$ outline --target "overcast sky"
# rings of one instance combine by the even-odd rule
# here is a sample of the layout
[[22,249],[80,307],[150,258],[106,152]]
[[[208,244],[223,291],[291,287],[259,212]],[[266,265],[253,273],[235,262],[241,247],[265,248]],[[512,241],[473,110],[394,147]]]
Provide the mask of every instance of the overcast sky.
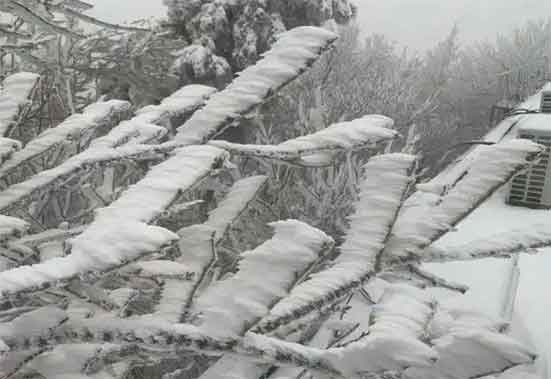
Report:
[[[521,24],[526,20],[551,17],[551,0],[354,0],[360,9],[359,22],[365,33],[384,33],[393,40],[416,49],[424,49],[433,45],[450,31],[454,23],[458,23],[463,41],[492,39],[499,33],[506,32]],[[119,22],[125,20],[132,20],[137,18],[162,16],[166,12],[161,0],[91,0],[95,5],[94,14],[107,20]]]

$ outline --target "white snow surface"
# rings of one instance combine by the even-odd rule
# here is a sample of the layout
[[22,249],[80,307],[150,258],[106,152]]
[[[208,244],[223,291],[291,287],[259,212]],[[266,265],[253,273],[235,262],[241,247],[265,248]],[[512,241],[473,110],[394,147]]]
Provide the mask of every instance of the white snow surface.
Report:
[[9,76],[4,79],[0,93],[0,136],[5,136],[12,124],[16,122],[20,111],[30,100],[29,98],[32,92],[40,78],[39,74],[24,72],[20,72]]
[[299,221],[292,220],[274,222],[270,224],[274,229],[274,236],[253,250],[245,252],[241,255],[242,259],[239,263],[239,271],[228,279],[217,282],[207,289],[196,302],[198,308],[203,314],[203,320],[201,328],[217,335],[224,336],[238,335],[246,331],[246,328],[267,314],[274,303],[287,295],[294,282],[304,274],[308,269],[334,242],[331,238],[321,231]]
[[390,129],[394,124],[393,120],[385,116],[379,115],[368,115],[361,118],[348,122],[337,123],[312,134],[289,140],[277,145],[244,145],[222,141],[210,141],[209,144],[235,152],[243,154],[259,156],[272,157],[284,159],[300,158],[324,151],[343,150],[350,150],[368,144],[373,144],[398,137],[398,132]]
[[281,34],[270,50],[264,54],[263,58],[254,65],[242,71],[236,79],[222,91],[213,95],[203,108],[198,111],[183,125],[178,130],[176,141],[183,144],[201,144],[219,133],[232,122],[262,103],[270,94],[289,82],[301,73],[332,43],[337,39],[337,35],[324,29],[315,27],[298,27]]

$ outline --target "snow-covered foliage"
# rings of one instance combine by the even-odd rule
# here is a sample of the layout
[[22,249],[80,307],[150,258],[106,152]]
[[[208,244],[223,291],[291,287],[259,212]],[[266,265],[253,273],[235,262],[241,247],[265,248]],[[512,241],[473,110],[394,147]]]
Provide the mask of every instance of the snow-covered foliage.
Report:
[[[219,93],[207,86],[187,86],[156,104],[142,108],[130,119],[128,102],[114,100],[96,103],[41,134],[19,150],[18,142],[2,140],[7,160],[0,168],[8,187],[0,193],[0,374],[4,377],[91,378],[134,378],[136,370],[153,369],[156,377],[179,378],[193,365],[205,377],[269,378],[277,367],[298,368],[320,378],[351,378],[389,374],[413,379],[448,376],[459,379],[472,379],[534,361],[535,354],[509,337],[498,321],[446,310],[431,293],[407,283],[388,283],[380,277],[408,280],[406,274],[435,242],[540,152],[542,147],[526,141],[513,141],[489,147],[455,185],[422,204],[422,216],[415,207],[425,191],[406,199],[413,189],[416,156],[398,153],[381,154],[381,143],[398,137],[390,118],[372,114],[272,146],[252,146],[210,141],[308,68],[334,42],[336,34],[316,27],[299,27],[282,34],[269,52]],[[262,196],[268,175],[242,175],[229,160],[239,154],[254,155],[259,161],[316,161],[321,155],[348,154],[361,149],[361,157],[368,159],[356,206],[343,241],[301,221],[287,218],[271,209]],[[233,30],[248,29],[238,20],[257,11],[276,7],[269,17],[280,18],[281,28],[301,22],[275,9],[306,13],[320,22],[337,14],[348,17],[352,11],[348,1],[298,2],[193,2],[170,2],[174,16],[188,17],[192,28],[199,27],[201,37],[218,38],[225,25],[224,13],[231,6],[241,10]],[[80,39],[73,29],[52,21],[51,9],[81,19],[79,2],[9,1],[3,2],[0,7],[47,30]],[[243,217],[273,227],[252,246],[242,248],[249,233]],[[358,293],[370,302],[355,323],[347,321],[351,297]],[[249,55],[239,52],[235,61],[256,56],[252,49]],[[228,360],[236,359],[239,370],[228,369]],[[172,124],[187,119],[177,131]],[[330,341],[312,337],[330,334]],[[322,159],[327,165],[336,164],[332,159]],[[30,14],[23,4],[33,5]],[[445,283],[433,278],[432,285]]]
[[289,29],[304,25],[320,26],[330,20],[336,20],[341,23],[348,21],[354,15],[354,6],[350,0],[335,0],[313,1],[307,0],[289,1],[285,0],[269,1],[232,1],[224,0],[220,1],[206,0],[189,1],[183,0],[163,0],[168,7],[170,20],[177,25],[177,32],[187,38],[190,44],[207,47],[216,58],[224,61],[225,65],[240,70],[255,62],[264,52],[270,48],[277,34]]
[[[239,271],[230,278],[219,282],[210,287],[198,300],[197,305],[203,315],[202,326],[217,334],[227,335],[242,334],[245,329],[268,313],[270,307],[279,300],[286,297],[288,290],[293,287],[294,283],[304,275],[315,262],[332,248],[333,243],[332,239],[320,231],[297,221],[281,221],[271,224],[276,232],[272,238],[255,249],[241,254],[242,258],[239,264]],[[273,271],[269,276],[264,276],[267,271]]]

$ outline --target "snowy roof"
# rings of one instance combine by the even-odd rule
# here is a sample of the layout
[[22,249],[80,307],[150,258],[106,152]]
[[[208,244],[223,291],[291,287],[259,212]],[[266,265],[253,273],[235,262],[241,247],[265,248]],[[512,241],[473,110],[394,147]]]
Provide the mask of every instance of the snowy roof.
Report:
[[[433,245],[436,249],[461,251],[467,253],[469,248],[484,240],[488,246],[492,244],[492,238],[498,244],[513,243],[522,246],[521,236],[551,229],[551,212],[547,210],[539,210],[509,205],[505,202],[508,186],[503,186],[470,215],[460,223],[455,231],[447,234]],[[447,306],[458,308],[474,307],[492,316],[503,317],[504,304],[516,295],[510,291],[511,275],[514,266],[511,261],[491,258],[477,261],[427,265],[430,270],[452,280],[462,282],[469,285],[471,289],[465,296],[449,298],[446,302]],[[551,299],[548,295],[549,286],[544,284],[551,271],[551,249],[547,248],[535,255],[526,255],[521,257],[520,262],[521,273],[512,328],[517,330],[522,328],[515,319],[525,323],[527,331],[534,339],[539,351],[544,357],[551,352],[551,328],[546,320],[548,311],[551,307]],[[551,115],[538,113],[542,91],[551,89],[550,82],[543,89],[516,107],[511,116],[505,119],[486,135],[484,140],[497,143],[501,143],[518,136],[519,131],[534,131],[551,133]],[[485,150],[487,146],[475,146],[427,184],[427,188],[439,189],[455,183],[471,166],[475,158]],[[435,196],[433,193],[419,192],[409,201],[414,203],[423,202],[425,197]]]

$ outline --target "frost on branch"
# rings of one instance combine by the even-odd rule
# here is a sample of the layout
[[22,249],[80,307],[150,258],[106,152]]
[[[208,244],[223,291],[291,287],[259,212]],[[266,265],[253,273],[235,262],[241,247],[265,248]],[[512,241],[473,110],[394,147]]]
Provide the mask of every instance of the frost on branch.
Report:
[[242,116],[261,104],[271,95],[302,73],[319,58],[322,53],[329,48],[337,38],[336,34],[320,28],[308,27],[300,27],[281,34],[278,40],[259,62],[241,72],[237,78],[222,91],[212,96],[205,106],[194,114],[185,124],[178,128],[177,142],[183,144],[202,144],[222,132],[226,128],[239,121]]
[[272,223],[275,233],[273,237],[253,250],[242,254],[238,272],[228,279],[220,281],[212,285],[197,301],[198,308],[203,314],[203,321],[201,327],[216,335],[237,335],[242,333],[255,322],[268,313],[273,304],[286,296],[294,284],[309,268],[316,261],[333,246],[333,240],[324,233],[303,223],[293,220]]
[[71,241],[71,255],[53,259],[37,265],[21,267],[0,273],[0,295],[5,296],[23,291],[40,289],[87,273],[100,273],[159,250],[177,239],[177,235],[165,229],[149,225],[183,192],[187,190],[204,177],[227,156],[223,150],[206,146],[194,146],[177,150],[171,158],[150,170],[146,177],[123,193],[121,197],[109,206],[98,210],[94,221],[83,233]]
[[535,224],[526,229],[516,229],[510,230],[505,233],[498,233],[479,240],[474,240],[467,243],[442,248],[435,246],[430,246],[423,254],[422,261],[431,262],[445,262],[473,260],[491,257],[503,258],[507,258],[514,254],[529,253],[537,249],[551,246],[551,229],[549,224]]
[[386,261],[421,256],[424,249],[446,233],[468,215],[494,192],[520,170],[528,165],[528,161],[543,150],[541,146],[527,140],[512,140],[506,142],[487,147],[479,154],[467,173],[446,193],[438,199],[435,204],[422,204],[408,203],[397,219],[393,234],[385,248],[384,252]]
[[[415,162],[415,157],[401,154],[389,154],[375,157],[365,165],[365,177],[360,188],[360,198],[354,214],[351,218],[351,225],[345,237],[345,241],[340,248],[341,253],[330,268],[315,274],[308,280],[293,289],[290,295],[277,304],[256,330],[265,332],[273,330],[284,324],[307,314],[342,297],[350,291],[359,287],[374,272],[378,258],[388,238],[406,192],[411,182],[410,174]],[[381,188],[385,188],[385,195],[381,194]]]
[[31,141],[21,150],[13,154],[0,168],[0,178],[8,184],[18,181],[25,177],[22,171],[23,165],[34,171],[38,165],[39,169],[47,169],[55,166],[69,157],[86,148],[92,139],[97,136],[105,133],[113,127],[128,114],[130,107],[128,102],[112,100],[111,101],[95,103],[84,109],[83,113],[71,116],[55,128],[48,129]]
[[394,123],[390,118],[379,115],[370,115],[348,122],[337,123],[315,133],[289,140],[277,145],[244,145],[222,141],[211,141],[209,144],[225,149],[235,154],[284,160],[298,161],[302,158],[316,154],[344,150],[348,151],[374,145],[379,142],[389,140],[397,137],[398,133],[391,129]]
[[28,104],[31,100],[32,94],[40,79],[39,75],[32,73],[20,72],[6,77],[2,84],[2,89],[0,93],[0,136],[10,136],[13,128],[17,126],[18,120],[21,112]]

